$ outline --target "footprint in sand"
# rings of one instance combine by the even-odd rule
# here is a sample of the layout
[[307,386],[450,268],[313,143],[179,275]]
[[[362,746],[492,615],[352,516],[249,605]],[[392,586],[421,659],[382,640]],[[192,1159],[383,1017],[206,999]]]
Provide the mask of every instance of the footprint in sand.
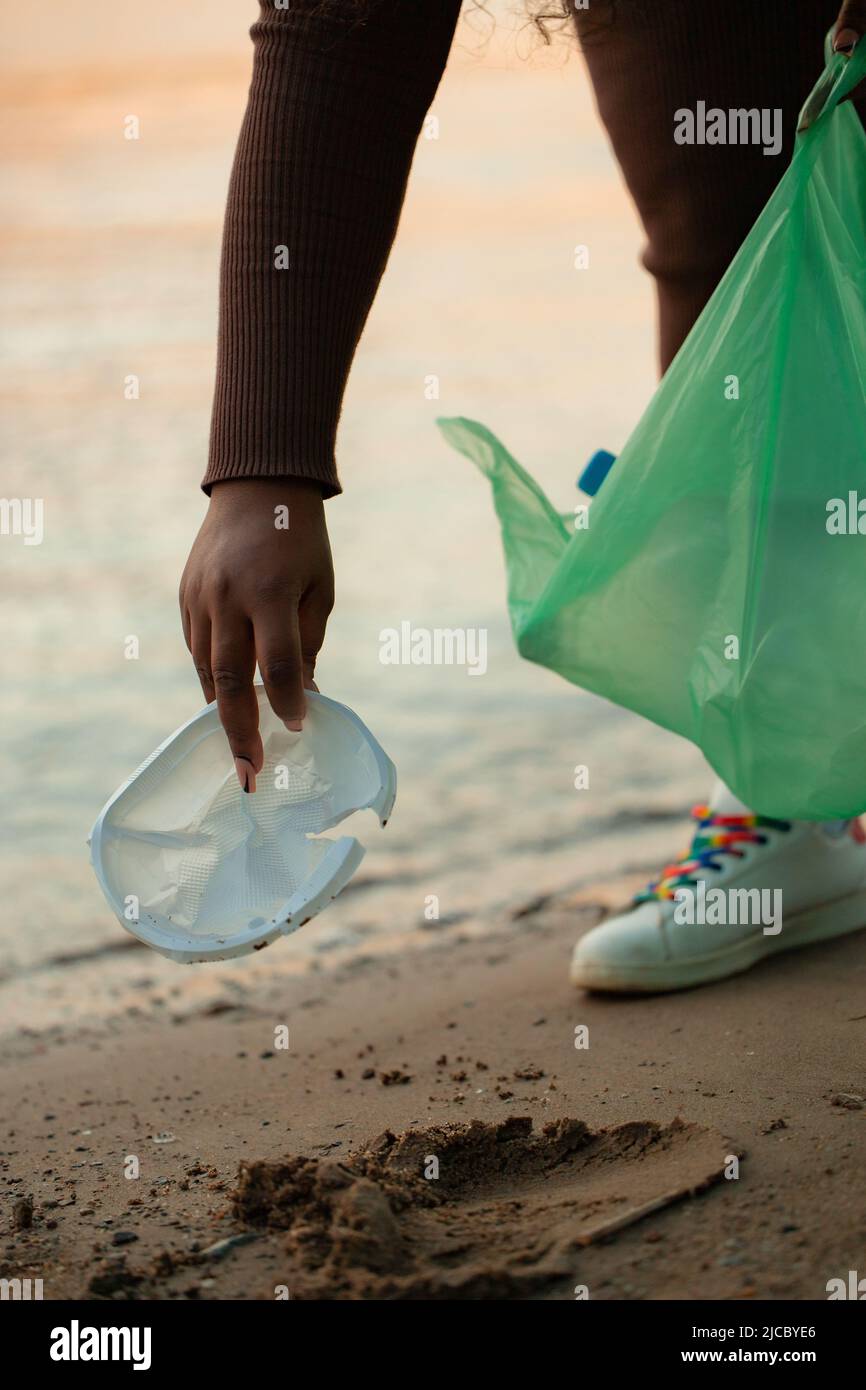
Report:
[[286,1231],[286,1282],[293,1298],[484,1299],[541,1295],[575,1273],[575,1255],[587,1245],[723,1178],[730,1147],[717,1132],[677,1120],[665,1128],[643,1120],[596,1132],[579,1120],[562,1119],[534,1133],[531,1118],[514,1118],[496,1125],[481,1122],[386,1133],[343,1160],[297,1156],[281,1162],[264,1161],[242,1164],[234,1199],[236,1215],[244,1226]]

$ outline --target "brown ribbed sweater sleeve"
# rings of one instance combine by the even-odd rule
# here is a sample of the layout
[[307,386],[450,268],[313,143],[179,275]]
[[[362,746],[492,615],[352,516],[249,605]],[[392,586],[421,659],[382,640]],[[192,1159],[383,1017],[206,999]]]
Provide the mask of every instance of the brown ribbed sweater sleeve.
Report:
[[345,380],[394,238],[418,132],[446,64],[461,0],[374,0],[364,7],[347,0],[291,0],[287,8],[262,0],[260,19],[253,25],[254,61],[250,93],[230,181],[221,260],[218,352],[209,459],[203,489],[225,479],[291,476],[315,479],[327,497],[340,491],[333,454]]

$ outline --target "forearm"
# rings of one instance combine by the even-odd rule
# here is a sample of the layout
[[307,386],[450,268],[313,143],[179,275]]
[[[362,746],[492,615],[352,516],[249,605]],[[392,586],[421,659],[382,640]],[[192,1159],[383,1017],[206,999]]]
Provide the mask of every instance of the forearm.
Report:
[[203,487],[227,478],[296,476],[315,479],[327,496],[339,491],[334,456],[335,435],[348,371],[393,241],[418,132],[444,68],[461,0],[371,0],[369,7],[295,0],[284,10],[267,0],[252,31],[255,50],[252,84],[230,182],[222,251],[218,354],[209,464]]

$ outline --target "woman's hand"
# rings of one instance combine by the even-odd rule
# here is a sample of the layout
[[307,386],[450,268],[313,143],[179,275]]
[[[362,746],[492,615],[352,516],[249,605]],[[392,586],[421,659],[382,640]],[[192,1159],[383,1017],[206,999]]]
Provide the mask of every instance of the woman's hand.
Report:
[[834,28],[833,45],[836,51],[850,52],[866,30],[866,0],[845,0]]
[[257,661],[271,706],[290,729],[300,729],[305,710],[304,687],[316,689],[312,676],[333,601],[333,570],[321,491],[315,483],[300,479],[232,479],[213,486],[208,512],[193,545],[181,580],[179,597],[185,638],[208,702],[215,698],[243,789],[252,793],[264,760],[253,681]]
[[[866,31],[866,0],[844,0],[839,15],[833,28],[833,50],[850,55]],[[834,81],[823,75],[801,110],[797,133],[807,130],[821,114]],[[859,99],[866,84],[862,82],[854,87],[853,91],[848,93],[844,100]]]

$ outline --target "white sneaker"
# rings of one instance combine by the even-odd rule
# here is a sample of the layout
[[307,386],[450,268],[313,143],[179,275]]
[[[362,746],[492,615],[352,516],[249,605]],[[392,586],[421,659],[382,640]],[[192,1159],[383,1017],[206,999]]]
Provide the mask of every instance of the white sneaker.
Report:
[[635,899],[634,908],[593,928],[576,944],[571,969],[571,982],[586,989],[636,993],[683,989],[717,980],[745,970],[766,956],[854,931],[866,925],[866,838],[859,820],[816,823],[780,821],[754,815],[720,783],[710,805],[693,809],[698,825],[690,850]]

